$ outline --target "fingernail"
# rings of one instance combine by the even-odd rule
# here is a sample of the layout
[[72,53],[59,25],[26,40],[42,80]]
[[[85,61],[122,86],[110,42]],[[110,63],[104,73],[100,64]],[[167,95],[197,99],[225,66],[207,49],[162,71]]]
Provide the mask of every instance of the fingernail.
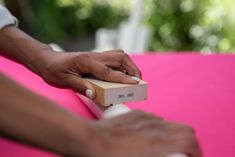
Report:
[[136,77],[131,77],[131,79],[136,80],[134,81],[140,82],[142,80],[140,78]]
[[188,157],[188,156],[182,153],[176,153],[172,154],[167,156],[168,157]]
[[91,99],[93,99],[93,91],[91,89],[87,89],[85,93],[87,95],[85,96]]

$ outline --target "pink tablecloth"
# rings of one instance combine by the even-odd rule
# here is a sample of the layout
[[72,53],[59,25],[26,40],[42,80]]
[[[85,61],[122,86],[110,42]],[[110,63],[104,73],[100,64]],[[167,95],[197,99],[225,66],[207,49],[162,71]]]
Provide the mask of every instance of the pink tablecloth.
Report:
[[[204,157],[235,157],[235,56],[229,55],[218,55],[204,56],[196,54],[177,54],[159,55],[149,54],[141,56],[133,56],[133,59],[142,71],[144,79],[149,83],[149,96],[147,101],[131,103],[128,105],[132,108],[139,109],[162,116],[169,120],[181,122],[192,125],[195,128],[204,153]],[[83,117],[93,118],[90,112],[85,108],[83,103],[79,100],[71,90],[58,89],[48,85],[37,76],[22,66],[3,58],[0,58],[0,70],[4,73],[24,86],[39,94],[45,96],[71,111]],[[9,141],[5,139],[0,139],[0,156],[13,157],[25,156],[36,157],[50,157],[54,155],[47,152]]]

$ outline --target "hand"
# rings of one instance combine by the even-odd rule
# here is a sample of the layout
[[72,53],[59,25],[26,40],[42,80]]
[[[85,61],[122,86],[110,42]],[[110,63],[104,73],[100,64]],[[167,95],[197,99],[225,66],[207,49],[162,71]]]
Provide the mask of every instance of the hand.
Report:
[[132,112],[116,117],[110,119],[106,119],[90,123],[93,131],[93,136],[90,140],[89,150],[84,150],[84,156],[89,157],[155,157],[166,157],[173,153],[183,153],[188,155],[191,157],[201,157],[200,149],[195,136],[194,132],[192,128],[187,126],[169,122],[166,122],[162,119],[146,113],[139,111],[132,111]]
[[91,74],[95,76],[100,79],[112,82],[117,82],[121,83],[134,84],[138,82],[141,77],[141,73],[137,67],[127,54],[126,54],[121,50],[114,50],[108,51],[102,53],[92,52],[63,53],[52,53],[52,56],[48,57],[47,61],[39,74],[43,77],[46,82],[50,84],[58,87],[67,88],[71,88],[77,91],[82,94],[86,95],[86,92],[89,88],[92,94],[87,95],[91,98],[95,98],[95,91],[91,83],[82,78],[82,75],[87,74]]
[[14,60],[22,64],[34,72],[38,74],[48,83],[55,86],[60,87],[67,88],[71,88],[82,94],[89,96],[89,98],[95,98],[95,91],[92,85],[88,81],[84,80],[81,76],[85,74],[91,74],[101,79],[113,82],[128,83],[132,84],[138,82],[141,77],[141,74],[139,70],[127,54],[126,54],[121,50],[114,50],[101,53],[91,52],[62,53],[58,53],[52,50],[52,48],[46,44],[39,42],[17,28],[12,26],[8,26],[0,31],[0,43],[1,55]]

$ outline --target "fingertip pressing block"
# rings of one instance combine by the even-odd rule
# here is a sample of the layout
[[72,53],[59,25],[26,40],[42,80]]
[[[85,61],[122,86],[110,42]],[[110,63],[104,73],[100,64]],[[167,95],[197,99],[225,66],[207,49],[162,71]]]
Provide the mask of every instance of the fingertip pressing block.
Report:
[[116,83],[99,80],[95,78],[83,78],[85,79],[92,83],[95,89],[95,97],[94,101],[98,104],[102,105],[103,106],[109,106],[113,104],[122,104],[126,102],[135,101],[139,101],[147,99],[147,91],[148,85],[145,81],[141,80],[138,84],[130,84]]

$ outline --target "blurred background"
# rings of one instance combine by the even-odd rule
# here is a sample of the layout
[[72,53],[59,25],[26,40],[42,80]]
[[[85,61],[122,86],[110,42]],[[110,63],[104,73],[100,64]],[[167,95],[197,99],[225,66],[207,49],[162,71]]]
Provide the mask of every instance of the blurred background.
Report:
[[[93,49],[103,50],[111,48],[123,48],[132,51],[143,51],[165,53],[172,51],[195,51],[203,53],[230,53],[235,52],[235,1],[233,0],[137,0],[2,0],[1,3],[4,3],[7,7],[20,21],[20,28],[41,41],[49,43],[57,43],[64,49],[68,51],[74,51],[95,50]],[[124,47],[133,44],[134,47]]]

